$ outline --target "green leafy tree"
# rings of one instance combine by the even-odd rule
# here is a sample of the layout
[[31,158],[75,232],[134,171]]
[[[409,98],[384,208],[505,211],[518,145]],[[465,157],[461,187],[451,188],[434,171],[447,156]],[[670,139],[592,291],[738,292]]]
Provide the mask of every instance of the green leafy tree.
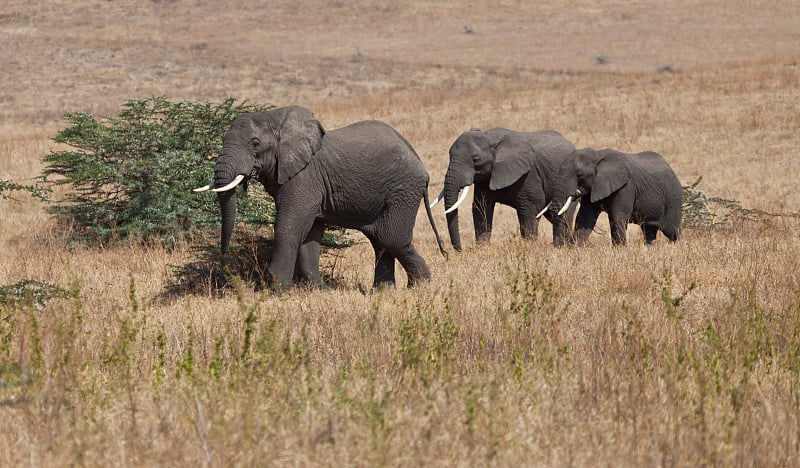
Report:
[[[237,103],[231,98],[221,103],[172,102],[161,97],[127,101],[117,116],[99,120],[90,114],[75,112],[64,116],[70,125],[55,136],[54,141],[70,145],[72,149],[52,152],[44,158],[43,180],[51,186],[69,185],[66,196],[51,208],[51,213],[70,220],[76,229],[72,236],[84,242],[107,244],[112,241],[151,243],[172,247],[184,240],[191,240],[209,233],[211,228],[219,226],[219,211],[216,198],[192,193],[191,189],[208,183],[212,179],[214,163],[210,160],[219,152],[223,135],[235,118],[244,113],[266,110],[272,106]],[[258,227],[273,221],[273,202],[263,191],[241,198],[239,206],[242,221]]]

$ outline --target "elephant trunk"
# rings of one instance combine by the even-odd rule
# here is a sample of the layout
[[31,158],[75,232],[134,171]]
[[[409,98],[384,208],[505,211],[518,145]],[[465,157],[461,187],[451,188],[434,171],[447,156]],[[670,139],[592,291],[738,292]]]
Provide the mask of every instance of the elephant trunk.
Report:
[[568,214],[573,212],[569,211],[561,216],[556,216],[552,217],[553,237],[553,242],[554,246],[561,246],[570,241],[572,234],[570,231],[569,222],[567,219]]
[[553,241],[555,246],[560,246],[566,243],[574,243],[573,220],[577,205],[580,198],[575,189],[570,190],[568,187],[561,184],[554,187],[552,201],[548,209],[550,218],[553,225]]
[[[458,181],[455,181],[451,174],[446,175],[444,187],[444,201],[446,210],[453,206],[457,201],[460,190],[465,186]],[[446,214],[446,217],[451,244],[455,250],[460,251],[462,250],[459,227],[458,216],[458,207],[454,210]]]
[[218,198],[220,205],[220,209],[222,221],[221,226],[221,252],[224,254],[228,252],[230,242],[232,235],[236,214],[236,194],[235,189],[223,192],[218,192]]
[[[220,247],[223,254],[228,252],[236,215],[236,188],[233,187],[217,192],[220,207],[221,219],[221,238]],[[229,162],[227,158],[221,156],[215,168],[214,186],[218,188],[227,186],[238,177],[235,176],[240,174]]]

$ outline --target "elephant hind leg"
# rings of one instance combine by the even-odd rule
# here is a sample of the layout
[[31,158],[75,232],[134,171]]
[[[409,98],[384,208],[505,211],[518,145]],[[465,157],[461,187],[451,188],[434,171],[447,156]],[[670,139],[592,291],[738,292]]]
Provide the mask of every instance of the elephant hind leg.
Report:
[[376,259],[374,288],[378,288],[395,284],[395,259],[400,262],[408,277],[408,287],[413,287],[421,281],[431,280],[431,273],[424,258],[418,253],[412,243],[400,246],[379,236],[374,237],[370,235],[369,238],[375,251]]
[[[397,259],[407,273],[409,287],[413,286],[421,280],[429,280],[431,276],[430,271],[424,259],[417,252],[412,243],[414,226],[419,202],[418,198],[412,203],[396,203],[393,208],[389,208],[371,225],[365,227],[361,230],[371,241],[376,251],[376,258],[380,249],[384,255],[390,255],[393,260]],[[376,262],[376,281],[377,283],[378,262]],[[392,262],[392,273],[394,266]]]
[[678,228],[672,227],[668,227],[666,228],[662,228],[662,233],[667,237],[669,241],[674,242],[676,242],[680,237],[680,229]]
[[396,254],[398,260],[406,271],[408,279],[408,288],[413,287],[422,280],[427,281],[431,280],[431,273],[424,259],[416,250],[412,244],[409,244]]
[[644,235],[646,244],[650,245],[655,242],[658,230],[658,226],[643,224],[641,227]]
[[677,241],[681,235],[682,211],[682,204],[677,200],[673,203],[669,204],[666,210],[661,230],[664,235],[672,242]]
[[395,287],[395,257],[390,253],[374,239],[368,236],[374,250],[375,256],[375,265],[373,285],[373,289],[379,290],[388,287]]

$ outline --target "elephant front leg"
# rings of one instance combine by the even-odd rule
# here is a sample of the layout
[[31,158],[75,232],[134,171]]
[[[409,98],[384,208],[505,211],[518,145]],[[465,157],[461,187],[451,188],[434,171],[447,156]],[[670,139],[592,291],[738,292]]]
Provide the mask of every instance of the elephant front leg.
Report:
[[598,205],[582,202],[575,221],[575,229],[576,241],[578,246],[584,246],[588,238],[595,226],[601,210]]
[[616,211],[618,212],[609,212],[609,218],[612,241],[613,246],[625,246],[627,241],[626,236],[627,225],[630,217],[625,213],[623,213]]
[[315,216],[282,215],[280,209],[276,215],[275,226],[275,247],[269,269],[272,279],[272,287],[286,291],[291,288],[294,271],[302,241],[307,238],[315,221]]
[[494,198],[489,194],[485,192],[480,192],[476,185],[476,192],[473,199],[472,210],[473,221],[476,241],[478,243],[490,241],[492,232],[493,216],[495,205]]
[[517,209],[517,215],[520,228],[520,233],[523,239],[536,239],[538,236],[538,220],[535,212],[525,209]]
[[321,241],[324,233],[324,223],[320,220],[316,220],[313,225],[303,244],[299,248],[297,264],[297,268],[300,278],[307,282],[314,288],[324,286],[322,282],[319,268],[320,248]]

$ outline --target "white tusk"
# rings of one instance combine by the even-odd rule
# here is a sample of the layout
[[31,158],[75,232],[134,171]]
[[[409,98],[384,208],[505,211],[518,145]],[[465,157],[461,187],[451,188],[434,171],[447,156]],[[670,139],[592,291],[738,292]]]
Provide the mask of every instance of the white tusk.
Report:
[[429,206],[431,208],[433,208],[442,198],[444,194],[444,188],[440,193],[440,194],[436,196]]
[[217,188],[212,189],[213,192],[222,192],[230,190],[236,187],[245,177],[244,175],[240,174],[235,177],[233,181],[223,187]]
[[209,190],[213,187],[210,184],[205,186],[193,189],[192,191],[195,192],[204,192]]
[[568,209],[573,199],[573,197],[571,196],[569,196],[566,201],[564,205],[559,211],[559,212],[556,214],[560,216],[561,215]]
[[537,219],[541,217],[549,208],[552,204],[552,199],[536,216]]
[[461,203],[465,200],[470,189],[470,186],[466,186],[462,191],[460,196],[454,205],[452,205],[449,209],[445,210],[445,214],[448,214],[453,211],[457,209]]

